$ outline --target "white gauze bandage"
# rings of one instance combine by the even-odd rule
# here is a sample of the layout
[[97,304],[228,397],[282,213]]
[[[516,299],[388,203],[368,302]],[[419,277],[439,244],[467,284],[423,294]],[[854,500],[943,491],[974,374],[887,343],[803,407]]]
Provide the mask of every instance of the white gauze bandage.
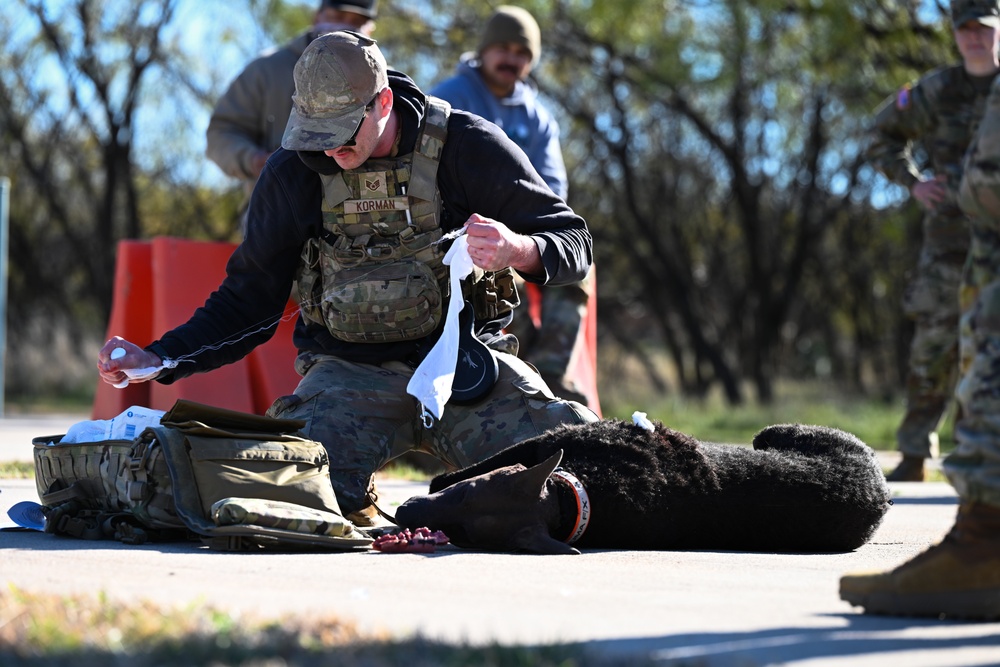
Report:
[[464,304],[460,282],[473,271],[473,263],[469,254],[467,237],[463,235],[457,238],[443,259],[443,263],[450,266],[450,296],[442,335],[416,369],[407,386],[407,393],[415,397],[435,418],[440,419],[445,405],[451,396],[459,348],[459,316]]

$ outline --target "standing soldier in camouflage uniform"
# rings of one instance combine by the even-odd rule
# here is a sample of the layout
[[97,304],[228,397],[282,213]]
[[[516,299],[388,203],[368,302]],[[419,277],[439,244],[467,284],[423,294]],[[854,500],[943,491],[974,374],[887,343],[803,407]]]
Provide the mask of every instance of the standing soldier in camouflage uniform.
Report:
[[[964,308],[960,305],[959,286],[969,244],[968,224],[956,202],[963,156],[974,133],[991,83],[1000,66],[992,39],[991,16],[997,12],[997,0],[953,0],[951,12],[955,38],[963,60],[962,64],[934,70],[887,99],[877,112],[873,139],[867,154],[873,165],[893,181],[906,186],[925,211],[923,223],[923,243],[915,275],[906,292],[904,312],[915,321],[907,384],[906,412],[897,432],[897,447],[903,455],[900,465],[886,477],[891,481],[923,481],[925,459],[938,455],[938,429],[953,395],[959,367],[959,314]],[[911,151],[918,141],[928,154],[932,175],[924,176]]]
[[[968,320],[972,355],[955,392],[962,411],[956,427],[957,448],[944,462],[945,472],[961,499],[954,526],[941,542],[888,573],[845,575],[840,581],[840,597],[872,614],[942,617],[987,620],[1000,620],[1000,77],[993,84],[979,131],[970,149],[958,198],[962,210],[969,216],[971,231],[969,269],[963,281],[977,297],[964,320]],[[993,14],[992,23],[1000,29],[1000,16]]]

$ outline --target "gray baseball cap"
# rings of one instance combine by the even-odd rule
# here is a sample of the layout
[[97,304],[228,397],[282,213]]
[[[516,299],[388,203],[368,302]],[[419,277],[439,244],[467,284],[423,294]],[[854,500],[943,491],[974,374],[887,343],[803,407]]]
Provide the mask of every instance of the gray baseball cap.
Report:
[[365,108],[388,83],[386,62],[374,39],[352,31],[338,31],[322,35],[311,42],[302,54],[294,68],[295,93],[292,98],[293,106],[282,140],[282,147],[288,150],[305,151],[323,151],[340,147],[354,136],[364,116]]

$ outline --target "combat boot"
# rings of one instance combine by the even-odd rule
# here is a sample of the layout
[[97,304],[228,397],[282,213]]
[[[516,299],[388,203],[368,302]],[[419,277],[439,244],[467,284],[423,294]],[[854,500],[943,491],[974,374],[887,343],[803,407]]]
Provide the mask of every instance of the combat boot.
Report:
[[345,518],[359,528],[371,528],[378,519],[378,511],[375,507],[375,503],[378,502],[378,489],[375,485],[375,475],[372,475],[371,481],[368,484],[368,493],[365,499],[365,504],[360,508],[348,514]]
[[863,607],[865,613],[881,615],[942,617],[981,620],[1000,620],[1000,507],[978,503],[962,503],[955,524],[943,541],[893,570],[881,573],[845,575],[840,582],[840,598],[852,604]]
[[925,459],[921,457],[904,454],[901,461],[893,471],[886,475],[886,480],[890,482],[921,482],[925,481]]
[[357,527],[361,528],[374,527],[379,515],[374,505],[369,505],[349,514],[345,517],[353,524]]
[[378,501],[379,492],[376,485],[375,476],[372,476],[367,496],[368,504],[355,511],[350,513],[345,517],[357,527],[361,528],[374,527],[379,518],[380,514],[376,505]]

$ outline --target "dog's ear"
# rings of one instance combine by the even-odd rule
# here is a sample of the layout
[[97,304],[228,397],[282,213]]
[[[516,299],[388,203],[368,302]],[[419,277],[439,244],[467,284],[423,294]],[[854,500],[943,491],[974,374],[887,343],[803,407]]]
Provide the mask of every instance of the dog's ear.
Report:
[[[578,550],[565,543],[551,537],[546,527],[541,523],[534,523],[520,529],[514,534],[512,548],[517,551],[541,554],[559,554],[563,555],[580,554]],[[532,467],[516,473],[519,492],[525,498],[539,498],[543,493],[546,481],[561,461],[564,451],[560,449],[547,459]]]
[[580,551],[566,543],[552,538],[546,528],[539,524],[520,529],[514,536],[513,545],[514,551],[550,555],[579,555]]
[[536,498],[541,496],[547,479],[559,464],[563,455],[563,450],[559,449],[547,459],[536,465],[516,473],[517,479],[518,492],[525,498]]
[[560,464],[564,453],[563,449],[558,449],[555,453],[535,467],[548,468],[548,472],[546,473],[546,477],[552,473]]

